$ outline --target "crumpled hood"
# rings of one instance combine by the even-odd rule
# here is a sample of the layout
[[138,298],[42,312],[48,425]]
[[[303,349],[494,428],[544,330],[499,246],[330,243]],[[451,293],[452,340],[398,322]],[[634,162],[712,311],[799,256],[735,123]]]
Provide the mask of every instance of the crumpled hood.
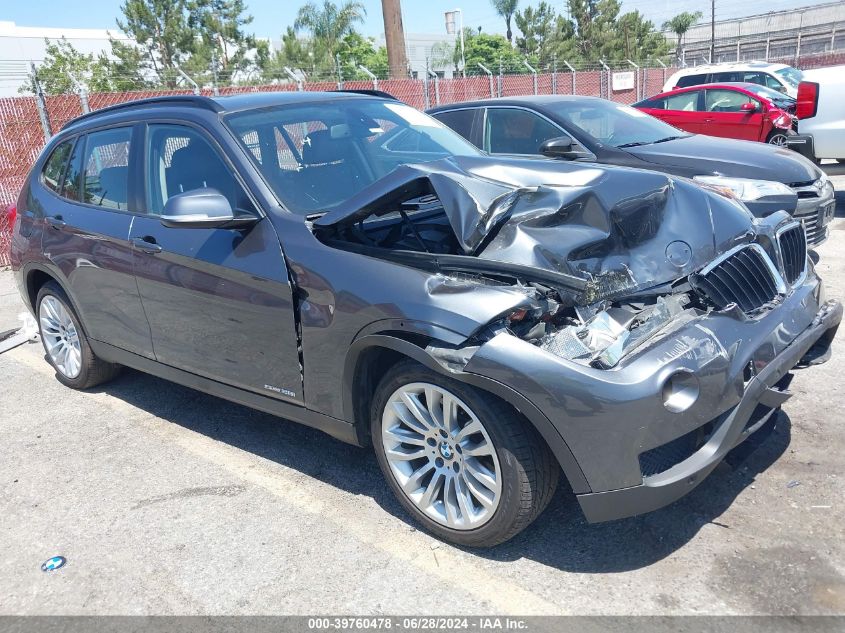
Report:
[[818,179],[822,172],[803,156],[792,150],[754,141],[743,141],[700,135],[692,135],[665,142],[629,148],[623,150],[645,161],[662,166],[690,169],[699,175],[714,174],[735,177],[778,181],[787,184],[808,182]]
[[428,163],[402,166],[314,222],[316,228],[352,223],[376,214],[384,214],[396,210],[401,202],[431,192],[439,198],[464,255],[526,266],[577,276],[589,282],[585,300],[667,283],[692,273],[739,242],[753,238],[753,216],[740,204],[704,190],[688,181],[649,171],[543,160],[482,157],[454,157]]

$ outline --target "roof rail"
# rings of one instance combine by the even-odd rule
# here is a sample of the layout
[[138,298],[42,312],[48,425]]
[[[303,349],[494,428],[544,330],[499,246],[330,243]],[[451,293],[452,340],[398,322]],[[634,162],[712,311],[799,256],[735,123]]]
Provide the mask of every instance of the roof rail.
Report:
[[94,116],[136,108],[163,105],[180,105],[198,107],[220,113],[224,108],[219,103],[208,97],[197,95],[165,95],[121,103],[88,112],[69,121],[61,128],[63,129]]
[[337,93],[344,93],[359,94],[393,100],[395,101],[399,101],[399,99],[390,93],[380,90],[370,89],[340,89],[331,91]]

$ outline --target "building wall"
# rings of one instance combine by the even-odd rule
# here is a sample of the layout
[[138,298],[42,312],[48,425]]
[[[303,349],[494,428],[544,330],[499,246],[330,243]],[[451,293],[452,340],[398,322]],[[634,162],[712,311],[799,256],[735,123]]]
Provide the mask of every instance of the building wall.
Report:
[[128,41],[119,30],[34,27],[19,26],[9,21],[0,21],[0,97],[18,95],[18,89],[26,80],[31,62],[40,63],[46,54],[45,38],[51,40],[59,40],[64,37],[81,53],[97,55],[102,52],[110,52],[110,37],[123,41]]
[[[457,40],[456,34],[406,33],[405,37],[407,54],[412,77],[422,79],[425,73],[427,60],[430,69],[442,77],[451,78],[455,69],[453,64],[435,64],[433,49],[440,43],[445,43],[450,46],[454,46]],[[385,46],[384,33],[375,41],[378,47]]]

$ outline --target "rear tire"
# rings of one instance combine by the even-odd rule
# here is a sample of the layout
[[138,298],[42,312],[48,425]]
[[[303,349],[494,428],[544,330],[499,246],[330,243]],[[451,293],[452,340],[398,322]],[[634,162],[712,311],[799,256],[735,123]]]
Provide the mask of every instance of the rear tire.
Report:
[[547,506],[557,486],[560,468],[550,450],[534,428],[511,407],[490,394],[439,374],[413,361],[402,361],[391,369],[376,388],[371,415],[371,433],[378,462],[390,487],[403,507],[425,530],[442,539],[462,546],[489,547],[507,541],[529,525]]
[[120,366],[101,360],[93,353],[80,321],[63,289],[54,280],[44,284],[39,290],[36,301],[36,312],[39,328],[39,332],[48,362],[53,366],[57,378],[62,384],[75,389],[86,389],[107,381],[115,377],[120,372]]

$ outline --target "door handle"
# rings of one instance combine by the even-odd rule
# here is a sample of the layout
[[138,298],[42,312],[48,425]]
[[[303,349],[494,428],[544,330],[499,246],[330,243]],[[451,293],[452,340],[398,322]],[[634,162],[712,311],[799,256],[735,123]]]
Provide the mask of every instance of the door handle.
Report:
[[141,251],[152,254],[159,253],[162,251],[162,247],[155,242],[155,238],[151,236],[146,236],[142,238],[132,238],[131,243],[133,247]]
[[66,222],[63,220],[61,215],[55,215],[57,216],[48,217],[47,221],[52,228],[57,230],[61,230],[66,226]]

